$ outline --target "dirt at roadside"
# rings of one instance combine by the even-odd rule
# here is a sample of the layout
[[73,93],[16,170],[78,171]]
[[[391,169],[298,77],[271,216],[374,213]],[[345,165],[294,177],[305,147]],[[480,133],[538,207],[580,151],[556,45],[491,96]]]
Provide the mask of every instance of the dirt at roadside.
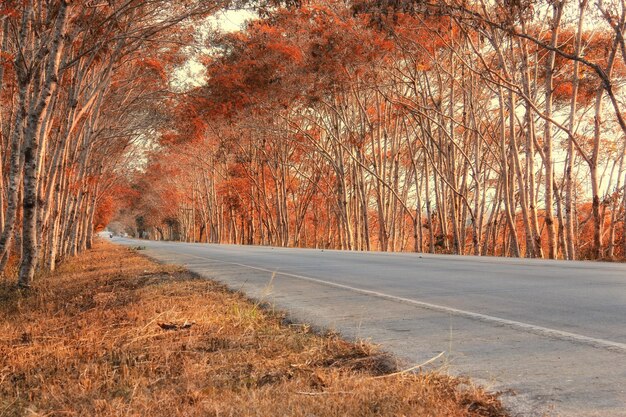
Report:
[[95,249],[63,264],[56,273],[39,278],[29,294],[19,294],[12,284],[0,281],[0,416],[44,415],[216,416],[507,416],[496,396],[474,386],[468,381],[435,373],[410,374],[397,372],[392,359],[367,344],[347,342],[335,335],[316,335],[304,325],[287,324],[282,317],[215,283],[198,278],[184,269],[160,265],[134,251],[101,242]]

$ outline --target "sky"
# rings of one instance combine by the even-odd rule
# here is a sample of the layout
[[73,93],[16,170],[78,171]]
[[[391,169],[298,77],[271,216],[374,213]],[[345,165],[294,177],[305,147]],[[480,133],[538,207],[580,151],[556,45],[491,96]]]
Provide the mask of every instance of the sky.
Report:
[[242,28],[244,23],[248,20],[253,18],[256,16],[253,12],[246,10],[228,10],[223,12],[218,13],[215,17],[211,18],[210,21],[214,22],[221,31],[225,32],[229,32],[236,31]]
[[[199,28],[200,38],[204,38],[202,32],[214,30],[224,33],[234,32],[243,29],[247,20],[255,19],[256,13],[248,10],[227,10],[218,13],[208,19],[206,27]],[[174,79],[174,84],[180,89],[185,90],[200,86],[204,83],[205,69],[196,57],[190,55],[189,60],[180,68],[175,72]]]

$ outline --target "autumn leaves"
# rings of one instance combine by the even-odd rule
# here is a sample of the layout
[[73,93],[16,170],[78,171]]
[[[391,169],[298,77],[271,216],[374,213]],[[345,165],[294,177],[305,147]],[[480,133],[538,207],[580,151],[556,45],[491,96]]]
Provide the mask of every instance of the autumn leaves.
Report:
[[38,265],[53,269],[58,260],[91,246],[94,224],[103,227],[122,206],[117,222],[138,234],[162,239],[339,248],[357,250],[398,250],[576,259],[624,256],[624,132],[622,84],[626,60],[623,31],[626,26],[626,7],[618,0],[592,5],[584,1],[543,2],[506,9],[504,4],[454,2],[314,2],[265,9],[264,16],[237,33],[200,37],[208,42],[196,48],[207,75],[201,86],[184,92],[172,87],[173,75],[189,56],[187,47],[196,41],[193,24],[221,5],[213,2],[112,1],[101,4],[10,0],[0,5],[0,186],[0,272],[6,272],[12,253],[19,258],[20,284],[27,288]]
[[[625,13],[619,2],[592,7],[586,2],[547,2],[510,8],[486,2],[460,3],[453,2],[386,2],[352,5],[336,2],[310,2],[297,7],[279,8],[240,32],[221,37],[213,46],[217,53],[206,60],[207,84],[188,93],[178,108],[188,121],[178,133],[169,132],[165,148],[150,159],[154,170],[139,180],[144,187],[143,201],[137,201],[131,210],[144,215],[141,231],[156,238],[351,249],[402,250],[576,259],[623,256],[623,133],[619,84],[625,67],[620,39]],[[165,196],[177,195],[174,205]]]
[[0,4],[0,116],[2,121],[0,135],[2,190],[0,194],[0,273],[6,272],[12,253],[19,264],[19,286],[27,288],[38,266],[53,270],[58,259],[89,247],[93,237],[93,223],[100,204],[116,181],[116,175],[125,159],[133,158],[128,153],[129,146],[152,125],[151,106],[156,106],[167,83],[159,73],[178,48],[174,42],[182,37],[174,28],[180,23],[217,9],[218,3],[186,2],[174,5],[164,1],[111,1],[103,3],[62,1],[56,2],[7,0]]

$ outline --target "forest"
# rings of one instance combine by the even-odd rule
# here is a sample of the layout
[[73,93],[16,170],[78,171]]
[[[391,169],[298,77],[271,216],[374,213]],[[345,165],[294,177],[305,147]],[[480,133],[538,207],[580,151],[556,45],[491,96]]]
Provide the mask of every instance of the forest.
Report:
[[[352,250],[397,251],[560,259],[623,259],[626,255],[626,183],[625,150],[626,2],[622,0],[493,0],[328,0],[263,3],[141,0],[87,1],[3,0],[0,11],[0,273],[16,275],[21,286],[27,287],[38,268],[50,270],[61,260],[91,247],[96,232],[104,229],[150,239]],[[254,9],[254,16],[239,31],[223,32],[206,20],[221,8]]]

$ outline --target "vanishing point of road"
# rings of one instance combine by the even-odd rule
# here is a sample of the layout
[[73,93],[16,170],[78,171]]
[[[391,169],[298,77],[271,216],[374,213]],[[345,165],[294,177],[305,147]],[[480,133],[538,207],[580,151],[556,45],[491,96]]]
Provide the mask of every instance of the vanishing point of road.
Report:
[[323,328],[336,330],[348,338],[369,340],[399,358],[406,366],[422,363],[445,351],[434,367],[452,374],[468,376],[490,390],[503,392],[503,399],[515,415],[596,416],[626,416],[626,264],[589,262],[575,262],[438,255],[340,251],[142,241],[114,238],[115,243],[146,247],[146,254],[162,262],[179,264],[205,277],[221,282],[254,298],[268,302],[289,313],[291,318]]

